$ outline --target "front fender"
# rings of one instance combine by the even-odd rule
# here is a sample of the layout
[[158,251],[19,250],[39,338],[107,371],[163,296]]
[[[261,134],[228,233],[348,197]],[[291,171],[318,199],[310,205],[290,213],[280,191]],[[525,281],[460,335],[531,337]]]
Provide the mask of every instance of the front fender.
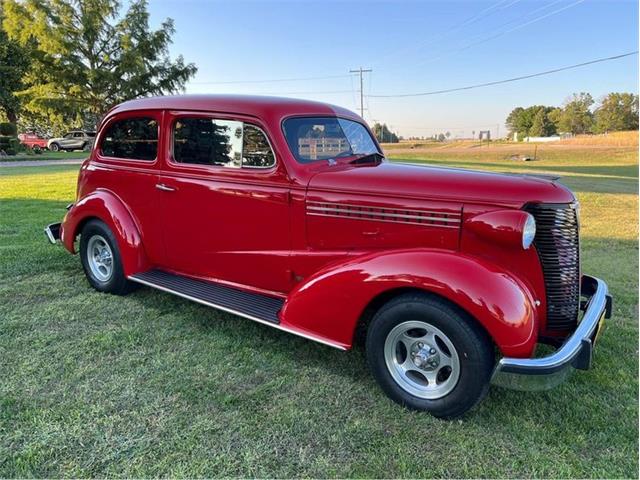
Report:
[[530,356],[537,340],[536,330],[537,320],[533,299],[525,286],[506,271],[485,260],[455,252],[429,249],[387,251],[358,257],[342,264],[329,267],[315,274],[294,289],[289,295],[281,312],[281,320],[283,324],[295,329],[313,333],[346,348],[351,348],[354,331],[367,305],[379,295],[396,289],[407,288],[418,289],[436,294],[449,300],[465,310],[484,327],[504,355],[515,356]]
[[151,268],[145,254],[139,228],[126,205],[114,194],[107,190],[96,190],[75,203],[67,213],[61,225],[61,242],[70,253],[75,253],[74,242],[85,220],[97,218],[104,222],[116,236],[125,274],[126,276]]

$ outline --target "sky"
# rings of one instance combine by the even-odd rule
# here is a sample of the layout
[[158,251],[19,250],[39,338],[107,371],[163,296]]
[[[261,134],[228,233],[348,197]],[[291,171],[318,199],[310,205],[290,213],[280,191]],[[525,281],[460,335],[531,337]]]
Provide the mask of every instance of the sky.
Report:
[[176,30],[170,52],[198,65],[198,74],[186,85],[186,93],[226,93],[287,96],[322,101],[360,112],[359,77],[348,71],[362,67],[373,71],[364,75],[364,117],[368,122],[383,121],[404,137],[450,132],[453,137],[470,137],[473,131],[490,130],[493,137],[505,135],[504,119],[515,106],[560,105],[574,92],[589,92],[597,100],[610,91],[638,92],[638,55],[508,84],[436,95],[401,98],[377,98],[369,95],[417,93],[460,87],[521,76],[638,50],[638,0],[568,0],[372,1],[265,1],[149,0],[152,28],[168,17],[174,20]]

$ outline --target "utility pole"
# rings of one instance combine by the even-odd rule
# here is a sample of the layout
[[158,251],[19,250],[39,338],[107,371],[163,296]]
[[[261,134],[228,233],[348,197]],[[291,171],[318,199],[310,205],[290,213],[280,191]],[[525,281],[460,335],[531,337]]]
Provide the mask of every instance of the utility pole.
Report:
[[363,69],[361,66],[359,69],[355,70],[351,70],[348,72],[353,73],[359,73],[360,85],[360,107],[361,117],[364,118],[364,113],[363,90],[363,73],[367,73],[372,72],[372,69]]

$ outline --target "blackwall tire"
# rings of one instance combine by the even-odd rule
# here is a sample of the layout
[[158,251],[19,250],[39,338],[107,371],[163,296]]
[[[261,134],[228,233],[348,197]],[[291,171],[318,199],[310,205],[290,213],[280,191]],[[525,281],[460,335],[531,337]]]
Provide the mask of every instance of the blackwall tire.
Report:
[[57,152],[61,149],[60,148],[59,144],[55,143],[52,143],[49,147],[49,149],[53,152]]
[[82,265],[88,281],[93,288],[101,292],[123,295],[134,289],[134,284],[126,279],[123,268],[117,241],[114,235],[104,222],[95,219],[90,221],[82,228],[79,251]]
[[388,302],[376,313],[367,330],[366,347],[367,360],[373,375],[387,395],[396,402],[411,409],[426,411],[439,418],[451,419],[461,416],[478,404],[487,394],[494,363],[493,345],[485,331],[465,312],[442,298],[428,294],[412,293],[399,296]]

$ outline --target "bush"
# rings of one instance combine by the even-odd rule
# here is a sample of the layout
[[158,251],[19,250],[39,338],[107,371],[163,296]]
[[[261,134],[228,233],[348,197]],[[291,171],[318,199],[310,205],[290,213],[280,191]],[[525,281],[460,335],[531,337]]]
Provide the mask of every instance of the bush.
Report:
[[4,123],[0,123],[0,135],[4,136],[15,137],[17,136],[17,127],[15,124],[7,122],[2,122]]
[[8,155],[16,155],[21,148],[21,144],[18,138],[10,136],[0,136],[0,151],[4,151]]

